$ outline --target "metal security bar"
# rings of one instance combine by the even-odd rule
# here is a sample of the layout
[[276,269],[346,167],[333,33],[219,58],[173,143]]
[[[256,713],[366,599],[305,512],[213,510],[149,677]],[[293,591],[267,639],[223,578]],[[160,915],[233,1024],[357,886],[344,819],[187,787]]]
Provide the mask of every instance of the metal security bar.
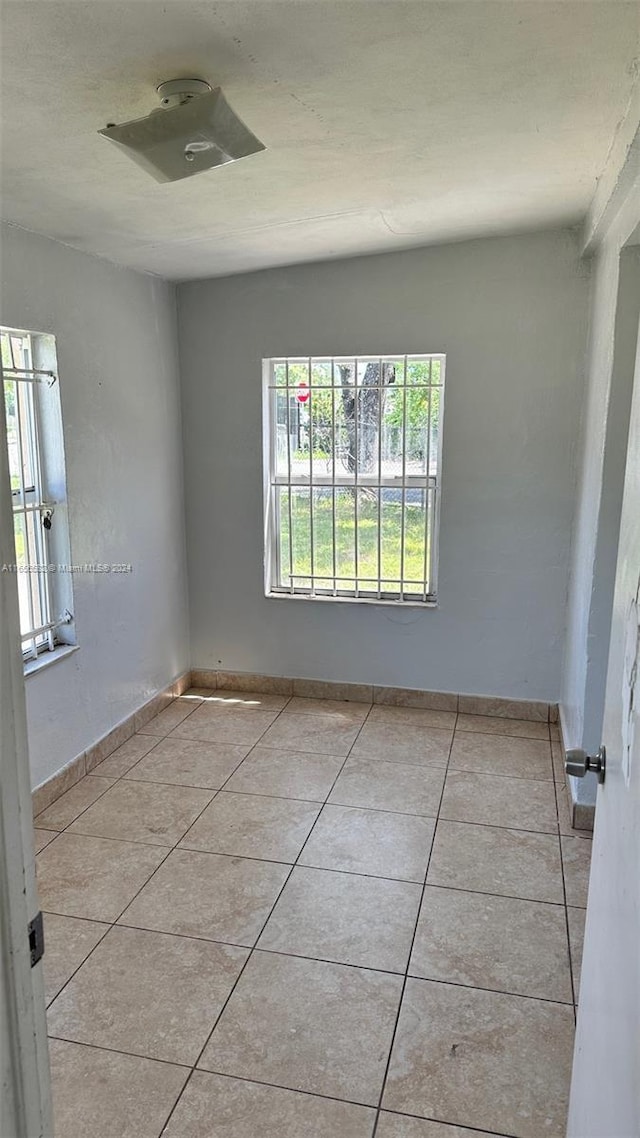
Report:
[[268,594],[385,602],[435,603],[436,594],[437,542],[441,471],[441,448],[445,355],[426,355],[274,358],[264,361],[265,423],[266,590]]
[[55,505],[47,501],[44,494],[38,413],[33,383],[55,381],[55,373],[34,368],[32,342],[30,334],[2,330],[0,334],[1,364],[12,498],[22,646],[25,659],[33,659],[41,652],[54,649],[54,629],[62,622],[53,618],[48,548],[48,529]]

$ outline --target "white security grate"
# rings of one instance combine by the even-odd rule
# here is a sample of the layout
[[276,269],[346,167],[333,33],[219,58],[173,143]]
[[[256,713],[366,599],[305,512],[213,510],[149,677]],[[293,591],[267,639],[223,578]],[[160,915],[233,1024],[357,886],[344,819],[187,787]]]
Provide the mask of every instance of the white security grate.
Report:
[[268,594],[381,601],[435,602],[442,418],[445,356],[432,354],[376,357],[276,358],[264,361],[265,422],[266,590]]
[[39,382],[50,382],[55,378],[52,372],[36,369],[33,365],[32,343],[29,334],[2,330],[0,336],[3,388],[13,512],[22,645],[25,658],[35,658],[40,651],[54,649],[54,630],[60,622],[52,618],[51,576],[47,571],[49,563],[47,529],[54,506],[45,499],[40,444],[40,427],[33,386]]

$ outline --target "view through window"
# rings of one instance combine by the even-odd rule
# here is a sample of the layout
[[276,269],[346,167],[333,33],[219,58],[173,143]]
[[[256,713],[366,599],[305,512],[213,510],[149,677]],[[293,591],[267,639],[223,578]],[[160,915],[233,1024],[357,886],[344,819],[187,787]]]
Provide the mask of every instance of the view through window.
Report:
[[3,328],[0,332],[1,362],[15,541],[15,564],[2,566],[2,571],[17,573],[22,648],[26,660],[35,659],[41,652],[52,651],[59,643],[72,643],[71,587],[67,564],[69,560],[62,429],[54,337]]
[[265,413],[266,594],[297,595],[325,598],[433,603],[436,596],[437,539],[440,483],[440,450],[445,362],[442,354],[377,357],[273,358],[264,363]]

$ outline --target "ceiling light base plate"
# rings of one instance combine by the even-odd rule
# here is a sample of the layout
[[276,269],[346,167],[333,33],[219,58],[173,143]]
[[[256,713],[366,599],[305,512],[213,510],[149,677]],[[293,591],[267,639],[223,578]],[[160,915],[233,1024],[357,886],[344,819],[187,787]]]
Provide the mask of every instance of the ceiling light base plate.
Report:
[[199,96],[209,93],[212,89],[208,82],[198,79],[178,79],[161,83],[156,90],[163,108],[167,109],[179,105]]

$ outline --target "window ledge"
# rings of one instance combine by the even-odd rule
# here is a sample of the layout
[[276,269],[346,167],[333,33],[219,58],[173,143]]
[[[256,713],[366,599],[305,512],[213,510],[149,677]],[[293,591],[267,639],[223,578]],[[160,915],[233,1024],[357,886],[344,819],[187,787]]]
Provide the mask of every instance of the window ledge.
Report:
[[267,599],[272,599],[289,601],[320,602],[373,605],[378,606],[425,609],[438,609],[438,601],[433,599],[428,601],[410,600],[398,600],[371,598],[367,597],[307,595],[299,593],[273,592],[267,592],[265,595]]
[[24,673],[25,679],[62,660],[75,653],[78,649],[80,645],[60,645],[54,651],[41,654],[37,659],[26,661],[24,668]]

